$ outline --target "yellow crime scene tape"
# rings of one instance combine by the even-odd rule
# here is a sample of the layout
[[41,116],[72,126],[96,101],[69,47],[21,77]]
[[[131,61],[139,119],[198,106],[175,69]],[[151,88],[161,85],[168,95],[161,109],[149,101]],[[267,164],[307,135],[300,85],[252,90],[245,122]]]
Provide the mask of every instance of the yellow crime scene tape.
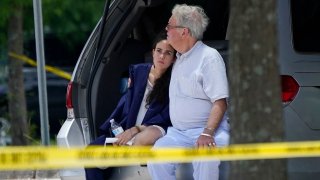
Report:
[[320,157],[320,141],[308,141],[306,142],[294,142],[272,143],[247,144],[237,145],[232,145],[225,147],[208,149],[180,148],[165,148],[153,150],[149,147],[108,147],[99,146],[84,148],[73,148],[43,147],[44,146],[34,147],[30,146],[24,147],[0,147],[0,170],[8,170],[13,169],[17,170],[38,169],[58,169],[67,168],[113,166],[123,166],[145,164],[148,162],[190,162],[194,160],[211,160],[218,159],[223,161],[246,160],[268,159],[289,158],[314,157]]
[[[58,68],[47,65],[46,64],[45,68],[47,71],[52,73],[58,76],[66,79],[69,80],[71,79],[71,74],[59,69]],[[20,55],[10,52],[9,51],[9,56],[22,61],[27,63],[32,66],[37,66],[37,65],[36,61],[24,55]]]

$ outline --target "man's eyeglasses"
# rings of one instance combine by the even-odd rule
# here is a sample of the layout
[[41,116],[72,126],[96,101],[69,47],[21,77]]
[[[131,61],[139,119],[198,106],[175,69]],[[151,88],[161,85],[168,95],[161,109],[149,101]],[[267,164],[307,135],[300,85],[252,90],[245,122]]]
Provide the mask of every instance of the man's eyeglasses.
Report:
[[185,28],[187,27],[181,26],[176,26],[167,24],[166,29],[168,30],[178,28]]

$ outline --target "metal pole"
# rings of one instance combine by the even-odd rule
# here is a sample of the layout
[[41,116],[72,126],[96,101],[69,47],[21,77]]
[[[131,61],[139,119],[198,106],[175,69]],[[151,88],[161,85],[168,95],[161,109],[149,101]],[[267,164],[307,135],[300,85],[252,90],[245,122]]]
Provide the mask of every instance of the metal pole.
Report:
[[42,13],[41,0],[33,0],[34,19],[35,25],[35,35],[36,43],[37,65],[38,87],[39,95],[39,99],[41,130],[41,137],[42,145],[50,145],[49,129],[48,116],[48,110],[46,82],[45,62],[44,49],[43,32]]

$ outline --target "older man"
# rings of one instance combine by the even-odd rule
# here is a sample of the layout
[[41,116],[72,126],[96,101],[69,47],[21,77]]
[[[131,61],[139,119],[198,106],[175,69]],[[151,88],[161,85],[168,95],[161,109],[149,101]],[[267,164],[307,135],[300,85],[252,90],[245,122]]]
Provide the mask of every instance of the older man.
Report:
[[[173,127],[169,127],[166,135],[158,140],[154,146],[154,149],[165,147],[200,148],[214,148],[218,146],[226,146],[229,142],[229,126],[226,113],[228,92],[228,85],[224,61],[218,52],[214,49],[204,44],[201,40],[204,32],[209,22],[209,20],[203,9],[197,6],[177,5],[172,9],[172,14],[166,27],[167,33],[167,39],[172,46],[177,50],[177,59],[174,65],[172,73],[169,91],[170,103],[170,115]],[[208,161],[196,161],[192,162],[194,171],[193,175],[194,179],[200,180],[215,179],[219,179],[219,167],[220,161],[214,160]],[[172,180],[176,179],[175,174],[177,163],[166,163],[162,164],[150,163],[148,165],[149,172],[154,180]]]

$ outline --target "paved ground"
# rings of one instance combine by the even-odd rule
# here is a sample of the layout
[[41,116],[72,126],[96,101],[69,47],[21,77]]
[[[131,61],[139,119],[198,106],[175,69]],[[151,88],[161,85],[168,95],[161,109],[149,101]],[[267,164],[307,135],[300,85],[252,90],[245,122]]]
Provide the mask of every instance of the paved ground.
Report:
[[37,171],[0,171],[0,179],[3,180],[28,180],[37,179],[42,180],[40,179],[47,180],[60,180],[59,174],[57,170],[52,170],[46,171],[41,170]]

